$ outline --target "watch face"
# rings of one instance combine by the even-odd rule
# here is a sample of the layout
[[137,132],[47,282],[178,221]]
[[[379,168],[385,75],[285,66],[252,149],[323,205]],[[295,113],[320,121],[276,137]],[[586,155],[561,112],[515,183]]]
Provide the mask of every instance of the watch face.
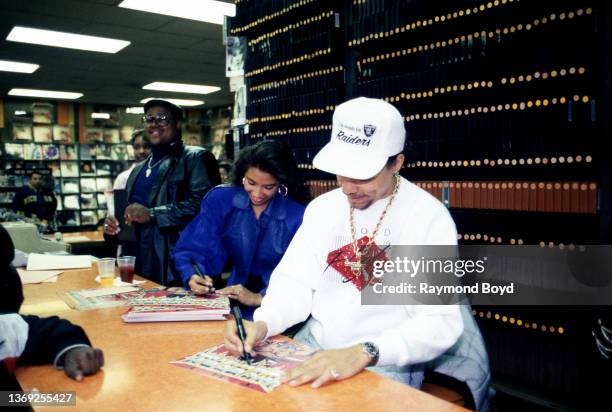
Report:
[[371,359],[370,365],[374,365],[378,360],[379,356],[379,351],[378,347],[374,344],[370,342],[366,342],[362,344],[362,346],[364,351]]

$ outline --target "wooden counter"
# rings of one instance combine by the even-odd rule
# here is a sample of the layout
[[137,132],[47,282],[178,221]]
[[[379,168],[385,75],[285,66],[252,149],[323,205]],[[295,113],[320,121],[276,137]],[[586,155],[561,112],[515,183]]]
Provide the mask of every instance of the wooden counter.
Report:
[[[386,411],[394,410],[423,411],[463,411],[464,409],[409,387],[367,371],[345,381],[332,383],[315,390],[306,385],[298,388],[283,385],[266,394],[210,378],[170,365],[169,362],[222,342],[223,322],[184,322],[133,324],[124,324],[120,317],[126,307],[85,311],[78,311],[67,308],[58,312],[60,316],[82,326],[86,331],[94,346],[104,350],[105,365],[102,371],[80,383],[72,380],[51,366],[21,367],[17,369],[17,377],[24,390],[57,391],[77,391],[77,407],[36,408],[42,410],[57,409],[64,412],[68,410],[117,411],[251,411]],[[48,317],[59,299],[57,292],[96,287],[94,270],[73,270],[62,273],[57,283],[52,283],[24,286],[26,308],[37,308],[32,311]],[[155,286],[149,283],[144,286]]]

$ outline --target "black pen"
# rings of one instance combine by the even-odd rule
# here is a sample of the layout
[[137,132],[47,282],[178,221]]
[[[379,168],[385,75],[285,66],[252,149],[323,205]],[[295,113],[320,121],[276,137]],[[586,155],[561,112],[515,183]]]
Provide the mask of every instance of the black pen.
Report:
[[[204,279],[204,276],[200,269],[198,265],[194,260],[192,263],[192,266],[197,275]],[[208,287],[208,294],[212,294],[215,293],[215,289],[214,286],[210,285],[206,287]]]
[[245,346],[246,334],[245,332],[240,309],[237,305],[232,305],[231,310],[236,322],[239,337],[241,341],[243,349],[243,356],[248,365],[252,365],[250,355],[246,351]]

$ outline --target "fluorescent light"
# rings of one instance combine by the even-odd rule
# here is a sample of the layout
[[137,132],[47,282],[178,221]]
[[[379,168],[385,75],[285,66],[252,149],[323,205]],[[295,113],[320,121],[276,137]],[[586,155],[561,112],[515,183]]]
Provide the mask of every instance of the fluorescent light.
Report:
[[126,113],[129,114],[144,114],[144,108],[140,106],[135,106],[137,107],[127,107],[126,109]]
[[235,16],[236,8],[234,4],[211,0],[174,0],[170,1],[166,0],[124,0],[119,7],[183,18],[222,25],[225,16]]
[[27,114],[26,111],[20,110],[16,110],[15,112],[14,110],[14,115],[18,116],[22,116]]
[[[163,98],[163,99],[180,106],[196,106],[204,104],[205,102],[201,100],[176,99],[168,98]],[[157,99],[159,98],[155,98],[151,97],[152,98],[147,98],[140,101],[140,103],[145,103],[150,100]]]
[[32,73],[37,70],[40,66],[37,64],[24,63],[20,62],[10,61],[4,60],[0,60],[0,71],[4,71],[22,73]]
[[108,53],[116,53],[130,44],[130,42],[121,40],[56,31],[46,30],[15,26],[8,35],[6,40],[11,41],[34,44],[75,49]]
[[154,82],[143,86],[143,89],[152,90],[186,93],[199,94],[207,94],[215,92],[220,90],[220,87],[204,85],[190,84],[179,83],[161,82]]
[[16,96],[33,97],[53,98],[62,99],[77,99],[83,96],[83,93],[78,93],[58,91],[45,90],[29,89],[24,89],[14,88],[9,91],[8,95]]
[[91,118],[96,119],[110,119],[110,114],[108,113],[97,113],[93,112],[95,113],[91,113]]

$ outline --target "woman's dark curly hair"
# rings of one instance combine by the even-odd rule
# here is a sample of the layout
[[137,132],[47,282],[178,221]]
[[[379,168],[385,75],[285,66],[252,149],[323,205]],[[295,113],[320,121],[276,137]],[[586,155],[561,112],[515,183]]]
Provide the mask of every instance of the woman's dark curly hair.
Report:
[[232,170],[232,174],[231,181],[234,186],[241,187],[243,178],[249,167],[254,167],[275,177],[280,183],[287,187],[289,196],[294,200],[305,205],[310,201],[310,194],[302,178],[293,155],[288,145],[282,142],[266,140],[244,148],[240,152]]

